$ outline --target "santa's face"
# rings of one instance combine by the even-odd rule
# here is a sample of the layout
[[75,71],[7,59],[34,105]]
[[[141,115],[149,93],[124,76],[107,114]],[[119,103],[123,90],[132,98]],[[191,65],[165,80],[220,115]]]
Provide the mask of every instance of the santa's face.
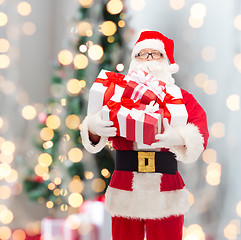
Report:
[[[165,55],[162,53],[153,49],[147,48],[142,50],[141,50],[137,56],[133,59],[132,60],[130,64],[129,70],[128,72],[136,71],[141,69],[146,72],[149,73],[155,77],[166,83],[172,84],[174,83],[174,79],[173,79],[169,70],[169,66],[168,61]],[[158,55],[153,55],[156,54]]]

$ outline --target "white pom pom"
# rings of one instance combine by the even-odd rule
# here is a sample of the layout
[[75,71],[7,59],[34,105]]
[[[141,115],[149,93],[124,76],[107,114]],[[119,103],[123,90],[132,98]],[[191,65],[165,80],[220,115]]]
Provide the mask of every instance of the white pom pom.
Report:
[[172,74],[174,74],[178,72],[179,70],[179,65],[175,63],[170,65],[169,66],[169,72]]

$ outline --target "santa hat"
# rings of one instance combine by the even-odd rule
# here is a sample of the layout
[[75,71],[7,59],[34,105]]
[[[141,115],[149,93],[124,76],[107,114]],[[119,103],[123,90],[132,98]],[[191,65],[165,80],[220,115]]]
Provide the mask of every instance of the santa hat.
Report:
[[174,73],[178,72],[179,68],[179,66],[175,63],[173,55],[174,53],[174,41],[166,37],[162,34],[156,31],[143,31],[140,36],[135,45],[132,52],[132,58],[136,58],[134,57],[142,50],[146,48],[150,48],[159,51],[165,55],[166,55],[169,60],[170,64],[170,73]]

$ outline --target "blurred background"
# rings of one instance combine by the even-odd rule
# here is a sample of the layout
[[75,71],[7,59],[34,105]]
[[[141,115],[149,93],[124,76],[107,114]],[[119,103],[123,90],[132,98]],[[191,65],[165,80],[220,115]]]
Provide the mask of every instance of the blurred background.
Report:
[[185,217],[184,240],[231,240],[240,239],[241,195],[240,185],[241,157],[240,97],[241,85],[241,0],[201,0],[122,0],[26,0],[0,0],[0,239],[66,239],[111,240],[110,217],[103,209],[104,193],[109,182],[114,167],[113,150],[110,143],[101,153],[91,155],[83,149],[79,133],[86,111],[89,89],[101,68],[127,74],[130,57],[130,53],[139,34],[144,29],[157,30],[175,41],[175,61],[180,65],[180,71],[174,75],[177,85],[193,94],[207,113],[210,136],[208,147],[197,162],[187,165],[179,164],[180,171],[190,192],[191,209]]

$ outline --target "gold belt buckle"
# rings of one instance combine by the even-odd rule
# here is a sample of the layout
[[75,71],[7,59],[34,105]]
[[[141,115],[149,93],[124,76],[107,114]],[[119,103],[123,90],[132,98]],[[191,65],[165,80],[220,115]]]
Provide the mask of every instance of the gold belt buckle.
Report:
[[155,172],[155,152],[138,152],[138,172]]

